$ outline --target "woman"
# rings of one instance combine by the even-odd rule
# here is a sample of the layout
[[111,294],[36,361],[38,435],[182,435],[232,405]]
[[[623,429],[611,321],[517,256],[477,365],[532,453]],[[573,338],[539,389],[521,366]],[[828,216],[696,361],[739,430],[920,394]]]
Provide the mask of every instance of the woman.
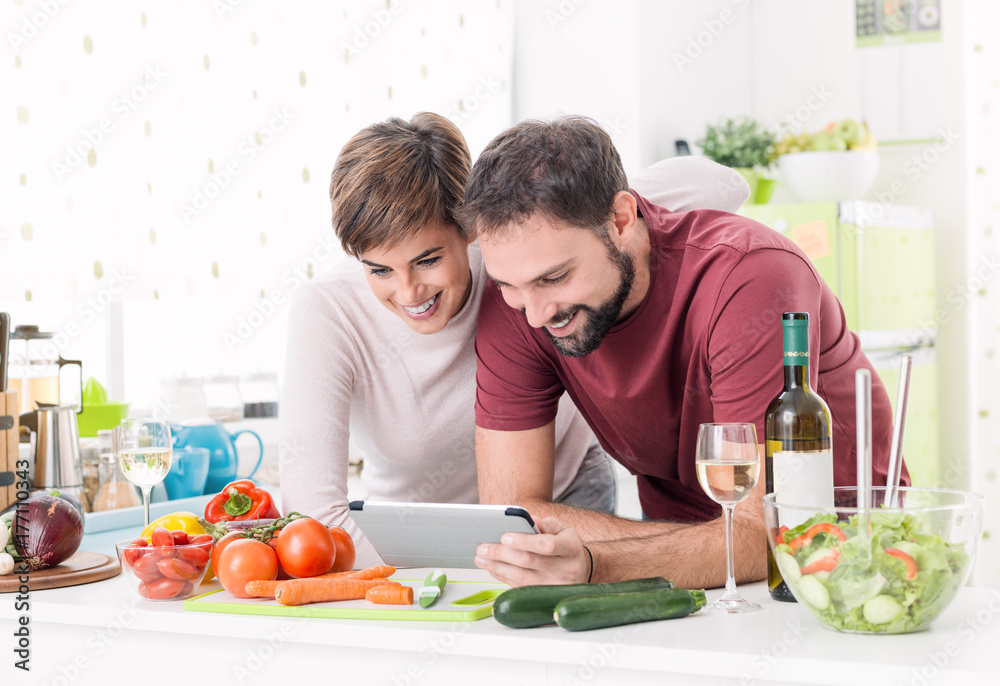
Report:
[[[288,353],[282,403],[281,495],[283,511],[299,511],[347,529],[357,543],[357,565],[377,564],[378,556],[347,514],[348,440],[353,435],[365,458],[361,481],[370,500],[477,503],[475,461],[475,328],[480,300],[487,280],[477,243],[453,218],[471,168],[471,158],[462,134],[447,118],[420,112],[409,123],[396,118],[367,127],[348,141],[337,159],[330,182],[334,229],[345,251],[359,260],[364,270],[308,285],[296,298],[290,312]],[[556,422],[556,449],[552,480],[553,500],[578,507],[613,511],[615,504],[614,478],[610,461],[567,396],[563,396]],[[704,160],[693,158],[655,166],[635,188],[674,210],[707,207],[735,210],[747,195],[746,185],[734,172]]]

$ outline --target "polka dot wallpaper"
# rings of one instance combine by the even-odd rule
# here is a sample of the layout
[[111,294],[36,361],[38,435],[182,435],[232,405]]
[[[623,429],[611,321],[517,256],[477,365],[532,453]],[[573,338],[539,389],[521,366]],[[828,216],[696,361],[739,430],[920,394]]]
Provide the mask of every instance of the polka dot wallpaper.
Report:
[[1000,134],[997,129],[1000,118],[1000,40],[996,28],[1000,23],[1000,4],[980,1],[976,6],[978,19],[973,22],[968,86],[970,95],[968,104],[970,129],[977,143],[970,151],[970,163],[975,171],[971,187],[970,224],[972,228],[973,257],[970,265],[969,286],[978,293],[975,312],[977,330],[972,340],[973,372],[977,403],[973,408],[977,415],[976,436],[972,444],[979,447],[972,461],[974,471],[970,479],[970,489],[986,495],[986,511],[983,541],[974,582],[981,585],[1000,586],[1000,445],[1000,343]]
[[[136,321],[154,311],[179,324],[200,309],[207,312],[194,362],[167,349],[170,371],[216,373],[240,361],[223,339],[263,296],[284,287],[292,270],[308,279],[353,266],[332,239],[327,181],[339,148],[360,128],[393,115],[405,118],[426,109],[452,118],[464,132],[474,155],[511,121],[513,1],[385,0],[285,4],[223,1],[177,5],[148,2],[54,3],[48,15],[37,3],[1,0],[11,54],[0,66],[3,93],[0,114],[0,195],[4,209],[0,221],[0,306],[29,318],[42,317],[42,328],[58,330],[77,320],[79,304],[118,278],[125,283],[114,295]],[[266,322],[266,339],[280,346],[284,318],[275,316]],[[276,372],[281,356],[272,347],[268,364],[254,364]],[[160,344],[152,339],[148,361]],[[95,344],[90,357],[103,354]]]

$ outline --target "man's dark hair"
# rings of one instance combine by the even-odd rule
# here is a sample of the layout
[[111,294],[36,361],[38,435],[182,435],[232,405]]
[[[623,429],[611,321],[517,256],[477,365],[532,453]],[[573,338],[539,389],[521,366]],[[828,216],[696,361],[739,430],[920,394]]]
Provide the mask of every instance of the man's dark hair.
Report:
[[566,116],[550,121],[526,120],[500,134],[489,143],[475,164],[466,186],[464,200],[457,213],[460,224],[488,239],[506,232],[515,224],[524,223],[534,212],[542,212],[572,225],[591,229],[605,242],[609,241],[607,224],[612,215],[614,198],[619,191],[628,191],[628,183],[619,155],[607,133],[593,119],[577,116]]

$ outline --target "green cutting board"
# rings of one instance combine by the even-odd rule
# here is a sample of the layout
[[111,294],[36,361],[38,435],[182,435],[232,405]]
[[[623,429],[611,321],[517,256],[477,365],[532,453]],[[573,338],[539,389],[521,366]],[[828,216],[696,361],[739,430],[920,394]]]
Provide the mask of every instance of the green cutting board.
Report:
[[[492,605],[495,598],[510,586],[497,582],[448,581],[443,593],[436,603],[429,608],[422,608],[415,602],[410,606],[380,605],[364,600],[342,601],[312,604],[301,606],[284,606],[271,599],[238,599],[222,589],[214,591],[183,601],[183,609],[194,611],[278,616],[353,619],[406,620],[415,621],[475,621],[492,615]],[[402,584],[417,589],[425,585],[422,579],[393,578]]]

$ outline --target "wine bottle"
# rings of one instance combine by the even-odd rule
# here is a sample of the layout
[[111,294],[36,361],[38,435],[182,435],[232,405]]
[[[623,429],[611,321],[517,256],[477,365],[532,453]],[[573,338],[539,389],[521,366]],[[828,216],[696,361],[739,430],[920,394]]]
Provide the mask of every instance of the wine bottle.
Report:
[[[784,388],[768,407],[765,418],[765,484],[767,493],[775,492],[778,502],[782,502],[781,493],[804,489],[814,490],[818,496],[807,501],[799,497],[795,502],[818,507],[833,507],[833,461],[830,411],[823,399],[810,388],[809,316],[806,312],[787,312],[782,315]],[[767,551],[768,586],[773,599],[795,603],[794,597],[783,580],[769,547]],[[783,520],[782,525],[793,527],[802,522]],[[802,521],[810,515],[804,511]]]

